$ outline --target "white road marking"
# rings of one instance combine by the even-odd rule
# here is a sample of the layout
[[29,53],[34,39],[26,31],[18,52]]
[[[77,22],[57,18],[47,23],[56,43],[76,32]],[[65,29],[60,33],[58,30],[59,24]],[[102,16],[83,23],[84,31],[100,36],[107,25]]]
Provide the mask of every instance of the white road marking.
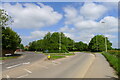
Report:
[[30,62],[24,62],[26,63],[22,63],[25,64],[30,64]]
[[9,69],[15,67],[22,65],[21,63],[19,64],[7,67],[7,69]]
[[29,73],[32,73],[30,70],[26,69],[23,69]]
[[16,78],[22,78],[26,76],[28,76],[28,74],[23,75]]
[[[19,66],[23,64],[23,65],[28,64],[30,64],[30,62],[27,62],[18,64],[12,66],[6,67],[8,69]],[[1,62],[1,64],[2,64],[2,63]]]
[[10,78],[10,76],[8,75],[6,75],[6,78]]
[[52,63],[57,64],[62,64],[60,62],[52,61]]

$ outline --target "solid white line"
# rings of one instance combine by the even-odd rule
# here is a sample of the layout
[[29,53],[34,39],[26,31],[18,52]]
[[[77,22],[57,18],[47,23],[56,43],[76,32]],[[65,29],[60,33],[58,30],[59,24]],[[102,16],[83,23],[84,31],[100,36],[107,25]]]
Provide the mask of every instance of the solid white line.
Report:
[[26,69],[23,69],[29,73],[32,73],[30,70]]
[[22,65],[21,63],[19,64],[7,67],[7,69],[9,69],[15,67]]
[[23,75],[16,78],[22,78],[26,76],[28,76],[28,74]]
[[24,62],[26,63],[22,63],[25,64],[30,64],[30,62]]

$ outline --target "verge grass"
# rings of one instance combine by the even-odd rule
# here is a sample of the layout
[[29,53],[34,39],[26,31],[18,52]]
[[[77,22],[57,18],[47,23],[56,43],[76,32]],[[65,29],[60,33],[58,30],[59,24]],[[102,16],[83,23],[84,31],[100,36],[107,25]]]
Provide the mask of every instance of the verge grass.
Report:
[[106,53],[107,52],[102,52],[102,53],[106,58],[109,63],[110,63],[111,67],[113,67],[116,71],[117,74],[120,78],[120,51],[114,50],[115,51],[111,50],[110,52],[110,50]]
[[65,58],[67,56],[71,56],[76,54],[72,53],[46,53],[38,52],[34,52],[38,54],[50,55],[52,57],[49,59],[53,60],[61,58]]
[[0,60],[5,60],[9,59],[18,58],[15,56],[13,57],[0,57]]

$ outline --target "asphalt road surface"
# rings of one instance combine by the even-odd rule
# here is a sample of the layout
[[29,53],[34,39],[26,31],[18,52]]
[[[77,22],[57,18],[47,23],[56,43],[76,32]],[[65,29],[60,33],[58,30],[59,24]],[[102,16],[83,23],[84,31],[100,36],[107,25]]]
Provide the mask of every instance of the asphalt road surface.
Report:
[[109,78],[118,77],[115,74],[114,70],[111,68],[105,58],[100,54],[95,54],[95,55],[88,53],[81,53],[77,52],[79,53],[75,53],[76,55],[65,58],[54,60],[50,60],[50,61],[45,59],[43,60],[37,60],[34,62],[30,64],[21,66],[19,67],[12,68],[5,71],[3,71],[3,78]]
[[33,52],[19,52],[15,54],[21,54],[21,56],[17,58],[5,60],[2,61],[2,71],[12,68],[22,66],[20,65],[24,65],[27,64],[25,65],[30,64],[44,57],[46,57],[42,54],[37,54]]

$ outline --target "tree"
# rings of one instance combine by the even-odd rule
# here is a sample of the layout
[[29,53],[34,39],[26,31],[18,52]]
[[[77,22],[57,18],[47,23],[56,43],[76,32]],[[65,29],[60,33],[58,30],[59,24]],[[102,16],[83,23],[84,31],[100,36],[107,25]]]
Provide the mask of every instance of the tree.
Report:
[[[2,27],[2,49],[3,49],[3,52],[4,50],[12,50],[13,52],[12,52],[12,55],[17,48],[17,47],[19,47],[20,42],[21,43],[21,39],[18,34],[11,29],[10,27]],[[3,53],[4,53],[4,52]]]
[[19,44],[18,48],[20,49],[24,49],[24,45],[23,44]]
[[8,24],[13,22],[11,16],[9,16],[5,10],[1,9],[0,10],[0,26],[3,27],[7,26]]
[[74,41],[68,37],[67,37],[61,32],[55,32],[51,34],[49,31],[44,37],[43,39],[35,41],[29,43],[29,50],[33,50],[32,51],[36,50],[46,52],[47,51],[48,52],[52,52],[50,53],[54,52],[59,53],[60,52],[64,52],[62,53],[67,52],[69,51],[67,50],[73,50],[73,45]]
[[60,52],[68,52],[64,42],[65,36],[63,33],[55,32],[52,34],[50,32],[45,35],[43,43],[44,43],[44,51],[48,50],[48,52],[57,52],[55,53]]
[[111,45],[112,47],[112,43],[108,40],[108,38],[103,36],[104,35],[97,35],[93,37],[90,42],[88,47],[90,51],[99,51],[97,52],[101,51],[105,51],[105,38],[106,38],[107,44],[107,49],[112,49]]
[[82,42],[81,40],[80,42],[76,42],[75,45],[76,50],[79,51],[87,51],[88,47],[88,45],[87,44]]
[[17,48],[19,45],[21,41],[21,39],[17,33],[13,31],[10,27],[6,27],[8,26],[8,23],[12,23],[11,18],[9,15],[7,15],[6,11],[0,9],[0,25],[2,29],[1,28],[2,32],[2,37],[1,35],[2,39],[2,55],[6,55],[4,54],[9,53],[14,54],[14,52]]
[[29,50],[32,51],[36,51],[37,49],[37,45],[38,47],[37,42],[38,41],[32,41],[34,42],[30,42],[29,45]]
[[37,43],[36,50],[39,51],[43,51],[43,45],[44,47],[43,43],[43,39],[39,40],[35,43]]

